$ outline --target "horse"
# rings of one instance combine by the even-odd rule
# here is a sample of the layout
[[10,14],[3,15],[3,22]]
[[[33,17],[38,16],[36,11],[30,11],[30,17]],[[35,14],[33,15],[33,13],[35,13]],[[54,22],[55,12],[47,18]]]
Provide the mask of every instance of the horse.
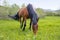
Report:
[[[38,28],[38,22],[39,18],[35,11],[34,10],[32,4],[28,4],[27,7],[22,8],[18,11],[16,15],[12,16],[8,15],[10,17],[14,19],[15,20],[19,20],[20,22],[20,27],[24,29],[22,29],[24,32],[26,25],[26,20],[29,19],[30,19],[30,25],[29,29],[31,30],[31,25],[32,27],[32,28],[34,35],[36,35]],[[23,19],[24,20],[21,19],[22,17]],[[24,23],[24,28],[23,26]]]

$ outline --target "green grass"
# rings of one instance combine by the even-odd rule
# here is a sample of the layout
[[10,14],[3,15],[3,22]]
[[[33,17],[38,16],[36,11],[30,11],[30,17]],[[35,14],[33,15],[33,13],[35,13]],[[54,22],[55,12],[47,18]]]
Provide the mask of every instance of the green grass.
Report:
[[[27,22],[27,26],[25,31],[23,31],[20,29],[20,25],[18,21],[10,20],[0,20],[0,40],[34,40],[34,38],[32,37],[34,37],[32,29],[30,32],[29,29],[28,30],[29,27],[29,19]],[[42,19],[39,20],[38,25],[38,30],[36,38],[36,40],[60,40],[60,17],[54,16],[49,16],[47,17],[46,17]]]

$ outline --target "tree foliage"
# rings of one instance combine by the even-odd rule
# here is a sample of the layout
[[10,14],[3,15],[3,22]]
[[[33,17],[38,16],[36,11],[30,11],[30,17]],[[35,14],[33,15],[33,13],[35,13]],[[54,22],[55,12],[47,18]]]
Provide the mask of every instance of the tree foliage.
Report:
[[[6,1],[8,0],[4,0],[3,2],[4,6],[0,6],[0,19],[4,19],[8,18],[8,15],[13,15],[17,13],[20,8],[19,7],[17,4],[9,5],[10,4]],[[35,9],[37,13],[40,17],[49,16],[60,16],[60,9],[58,10],[53,11],[49,10],[46,10],[41,8],[37,8]],[[21,7],[25,7],[27,6],[23,3]]]

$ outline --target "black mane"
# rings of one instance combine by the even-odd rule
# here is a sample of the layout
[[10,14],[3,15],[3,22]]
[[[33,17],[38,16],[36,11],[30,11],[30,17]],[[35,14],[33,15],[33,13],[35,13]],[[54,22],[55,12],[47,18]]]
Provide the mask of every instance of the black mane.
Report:
[[28,4],[27,8],[29,15],[29,16],[32,20],[33,24],[36,24],[37,22],[38,17],[35,11],[34,10],[32,5],[30,4]]

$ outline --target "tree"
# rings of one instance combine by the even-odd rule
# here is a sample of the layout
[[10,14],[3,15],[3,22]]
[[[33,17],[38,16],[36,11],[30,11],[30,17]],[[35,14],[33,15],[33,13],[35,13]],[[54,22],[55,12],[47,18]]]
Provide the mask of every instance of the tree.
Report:
[[12,8],[17,9],[20,7],[16,4],[14,4],[13,3]]
[[25,4],[23,2],[22,7],[25,7]]
[[4,0],[3,3],[4,6],[7,7],[9,6],[9,2],[8,4],[7,0]]
[[10,9],[9,12],[10,15],[14,15],[16,13],[18,13],[16,12],[20,9],[18,5],[17,4],[13,4]]
[[36,10],[39,14],[43,14],[44,10],[43,12],[43,9],[39,8],[36,8]]

